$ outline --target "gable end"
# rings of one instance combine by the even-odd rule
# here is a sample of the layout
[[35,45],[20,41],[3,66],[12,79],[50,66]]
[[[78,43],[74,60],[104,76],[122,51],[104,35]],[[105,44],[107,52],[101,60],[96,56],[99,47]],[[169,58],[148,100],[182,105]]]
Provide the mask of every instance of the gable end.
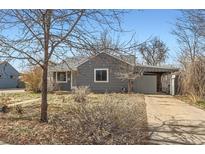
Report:
[[105,52],[101,52],[99,53],[94,56],[90,57],[86,60],[77,66],[78,67],[91,60],[92,59],[101,55],[104,54],[117,60],[129,65],[133,66],[134,65],[121,59],[115,56]]

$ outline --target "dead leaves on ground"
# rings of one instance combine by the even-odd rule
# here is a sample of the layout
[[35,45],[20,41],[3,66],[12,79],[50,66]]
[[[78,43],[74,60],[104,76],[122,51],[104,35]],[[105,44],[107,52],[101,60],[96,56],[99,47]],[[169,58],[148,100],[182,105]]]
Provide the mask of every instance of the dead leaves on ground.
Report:
[[145,144],[144,140],[146,136],[147,121],[146,116],[146,107],[143,95],[131,94],[132,95],[122,94],[90,94],[88,97],[87,102],[82,104],[74,101],[72,96],[67,94],[68,95],[58,96],[52,95],[49,100],[49,123],[39,123],[40,108],[40,104],[37,104],[23,107],[23,114],[18,114],[14,111],[5,115],[0,114],[0,138],[4,139],[5,142],[12,144]]

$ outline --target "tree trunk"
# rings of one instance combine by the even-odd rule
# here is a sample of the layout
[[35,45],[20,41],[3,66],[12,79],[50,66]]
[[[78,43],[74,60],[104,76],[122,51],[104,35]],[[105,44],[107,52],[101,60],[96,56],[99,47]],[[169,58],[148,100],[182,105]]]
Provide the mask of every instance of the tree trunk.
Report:
[[128,93],[134,92],[133,91],[133,82],[130,78],[128,81]]
[[47,70],[48,72],[47,67],[49,66],[45,66],[43,69],[42,83],[41,96],[42,94],[41,100],[42,98],[41,103],[41,122],[48,122],[47,110],[48,106],[47,101]]
[[128,93],[132,92],[131,91],[131,80],[129,78],[128,83]]
[[41,122],[48,122],[47,110],[48,106],[47,101],[47,79],[48,69],[49,53],[49,42],[50,34],[49,34],[51,23],[51,10],[46,10],[46,12],[47,13],[43,14],[44,32],[44,63],[43,68],[42,85],[42,90],[41,95],[42,93],[41,111]]

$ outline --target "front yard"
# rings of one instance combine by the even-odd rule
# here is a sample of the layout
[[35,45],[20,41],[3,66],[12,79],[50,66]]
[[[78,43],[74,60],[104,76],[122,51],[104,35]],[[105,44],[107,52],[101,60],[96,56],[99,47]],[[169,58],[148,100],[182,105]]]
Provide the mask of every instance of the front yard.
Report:
[[[12,107],[8,113],[0,113],[0,140],[10,144],[146,144],[147,132],[147,120],[146,107],[143,95],[135,94],[89,94],[83,103],[79,103],[74,100],[73,94],[64,94],[60,95],[54,94],[49,94],[48,99],[49,107],[48,109],[49,123],[39,123],[40,111],[40,101],[35,101],[35,102],[19,106]],[[34,94],[25,92],[25,93],[0,95],[0,100],[7,100],[2,103],[11,104],[15,102],[19,102],[31,99],[41,98],[39,94]]]
[[199,108],[205,110],[205,100],[196,101],[196,102],[191,98],[189,97],[191,96],[182,95],[184,96],[178,95],[174,97],[176,97],[176,98],[189,104]]

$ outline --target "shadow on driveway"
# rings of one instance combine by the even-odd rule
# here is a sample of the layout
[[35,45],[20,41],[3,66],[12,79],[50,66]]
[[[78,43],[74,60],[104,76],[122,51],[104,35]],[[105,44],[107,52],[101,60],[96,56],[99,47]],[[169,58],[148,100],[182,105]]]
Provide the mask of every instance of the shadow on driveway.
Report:
[[172,119],[168,121],[163,121],[161,125],[159,126],[153,125],[152,127],[150,124],[148,130],[149,134],[149,140],[148,144],[184,144],[188,145],[193,144],[205,144],[205,121],[199,121],[181,120],[177,120],[173,118],[174,119]]
[[164,95],[158,96],[160,95],[145,95],[145,99],[147,111],[148,124],[149,142],[148,144],[205,144],[205,111],[197,108],[181,101],[171,96]]

